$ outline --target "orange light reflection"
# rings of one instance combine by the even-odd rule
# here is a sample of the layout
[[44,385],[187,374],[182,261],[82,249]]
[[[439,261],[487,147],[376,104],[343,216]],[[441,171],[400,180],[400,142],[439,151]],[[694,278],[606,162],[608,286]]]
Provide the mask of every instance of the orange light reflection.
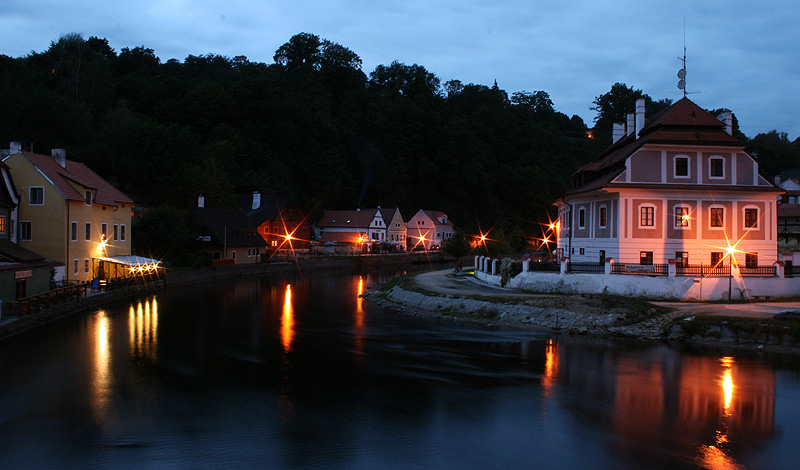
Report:
[[294,333],[294,324],[293,313],[292,298],[291,285],[287,284],[284,296],[283,310],[281,324],[281,335],[283,347],[285,352],[290,352]]

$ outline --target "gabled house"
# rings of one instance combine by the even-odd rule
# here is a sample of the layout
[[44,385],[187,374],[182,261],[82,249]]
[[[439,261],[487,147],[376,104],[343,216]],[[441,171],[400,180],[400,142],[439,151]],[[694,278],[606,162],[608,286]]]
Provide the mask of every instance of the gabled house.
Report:
[[385,242],[386,236],[386,223],[380,209],[358,209],[354,210],[325,210],[316,225],[321,232],[319,240],[319,244],[331,246],[351,246],[354,250],[364,252],[378,250],[381,243]]
[[12,142],[10,149],[2,161],[8,168],[19,195],[17,227],[15,237],[19,246],[42,256],[62,263],[55,275],[56,281],[90,281],[94,276],[92,259],[98,257],[109,257],[131,253],[130,231],[133,200],[121,192],[82,163],[67,160],[64,149],[54,149],[51,156],[22,151],[20,143]]
[[[281,250],[308,251],[310,247],[311,225],[308,214],[305,209],[287,195],[269,194],[264,195],[254,191],[251,209],[246,215],[257,227],[258,232],[267,244],[268,250],[272,251]],[[287,236],[291,237],[288,244]]]
[[407,223],[407,244],[410,250],[416,247],[423,246],[425,250],[435,249],[439,247],[441,243],[453,237],[454,231],[454,226],[445,213],[441,211],[429,210],[419,210]]
[[198,205],[193,214],[195,223],[199,233],[198,239],[203,251],[208,252],[214,260],[227,260],[229,264],[237,265],[259,263],[266,248],[266,243],[259,233],[254,223],[242,211],[214,208],[205,208],[204,196],[198,196]]
[[666,264],[673,258],[678,266],[743,264],[747,267],[771,264],[778,260],[777,243],[777,198],[783,191],[759,175],[757,161],[744,151],[744,144],[732,136],[731,113],[725,113],[720,120],[685,97],[649,119],[645,119],[644,100],[637,101],[635,113],[629,114],[627,127],[615,123],[613,145],[571,176],[573,187],[554,203],[558,208],[558,251],[571,262],[598,262],[609,257],[622,264]]
[[385,243],[388,244],[390,251],[401,252],[406,250],[407,236],[407,228],[400,211],[399,208],[382,209],[379,207],[383,219],[386,223],[386,232]]
[[[778,236],[779,243],[781,247],[786,248],[797,249],[800,245],[800,184],[798,180],[800,176],[800,169],[784,170],[780,175],[775,178],[776,182],[785,192],[781,197],[778,203],[777,212]],[[788,178],[787,175],[793,175]]]

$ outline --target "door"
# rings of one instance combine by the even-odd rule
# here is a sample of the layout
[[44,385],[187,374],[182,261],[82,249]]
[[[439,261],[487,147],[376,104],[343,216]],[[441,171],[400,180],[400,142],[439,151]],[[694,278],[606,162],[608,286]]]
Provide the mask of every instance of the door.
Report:
[[27,279],[23,278],[21,279],[17,279],[16,284],[16,300],[18,300],[27,297],[26,288],[26,280]]

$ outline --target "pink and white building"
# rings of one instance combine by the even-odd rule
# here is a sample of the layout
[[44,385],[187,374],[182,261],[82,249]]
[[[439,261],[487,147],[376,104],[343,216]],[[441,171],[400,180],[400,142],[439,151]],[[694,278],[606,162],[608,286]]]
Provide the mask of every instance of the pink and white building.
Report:
[[559,228],[558,239],[559,254],[571,262],[600,262],[610,258],[617,263],[635,265],[667,264],[673,258],[678,267],[692,265],[729,265],[732,260],[747,268],[772,264],[778,260],[777,225],[777,198],[783,191],[759,175],[758,162],[744,150],[744,145],[732,135],[731,113],[724,113],[719,119],[685,97],[647,120],[644,110],[644,100],[637,101],[635,113],[628,114],[628,125],[614,124],[614,143],[594,161],[572,174],[573,187],[557,200]]

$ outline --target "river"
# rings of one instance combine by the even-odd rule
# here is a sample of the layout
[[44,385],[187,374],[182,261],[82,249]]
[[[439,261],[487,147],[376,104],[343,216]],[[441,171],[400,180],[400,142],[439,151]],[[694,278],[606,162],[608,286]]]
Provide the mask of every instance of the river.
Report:
[[673,345],[501,330],[489,327],[409,317],[390,312],[358,296],[393,275],[330,271],[254,277],[181,287],[70,318],[0,345],[0,468],[262,468],[627,469],[797,469],[796,445],[800,440],[800,367],[791,358],[744,352],[688,349]]

